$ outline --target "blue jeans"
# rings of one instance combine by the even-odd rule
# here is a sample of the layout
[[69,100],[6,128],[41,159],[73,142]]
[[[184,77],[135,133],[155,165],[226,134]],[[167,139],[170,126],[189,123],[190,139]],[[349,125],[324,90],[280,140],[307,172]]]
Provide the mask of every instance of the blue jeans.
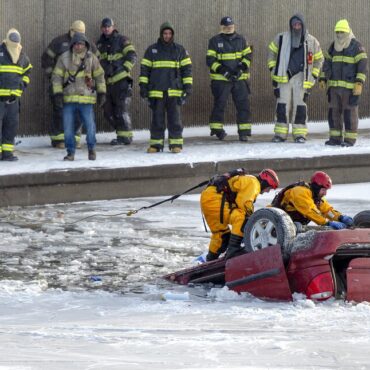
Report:
[[65,146],[68,154],[74,154],[76,145],[75,142],[75,116],[77,110],[80,115],[83,124],[86,130],[86,138],[88,150],[94,149],[96,144],[96,127],[94,115],[93,104],[65,103],[63,107],[63,121],[65,142]]

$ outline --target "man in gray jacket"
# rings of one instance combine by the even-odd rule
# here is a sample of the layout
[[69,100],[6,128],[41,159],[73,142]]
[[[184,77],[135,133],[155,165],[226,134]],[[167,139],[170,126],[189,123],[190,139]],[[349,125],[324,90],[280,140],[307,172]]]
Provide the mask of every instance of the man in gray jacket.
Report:
[[274,131],[275,135],[272,140],[274,142],[283,142],[287,139],[289,131],[289,113],[292,107],[292,132],[293,138],[296,143],[305,143],[308,130],[306,125],[307,119],[307,109],[306,102],[313,86],[320,73],[324,57],[319,43],[317,39],[307,32],[303,16],[298,13],[291,17],[289,22],[290,30],[283,33],[279,33],[269,45],[268,66],[270,70],[274,89],[274,93],[277,100],[276,113],[276,122]]

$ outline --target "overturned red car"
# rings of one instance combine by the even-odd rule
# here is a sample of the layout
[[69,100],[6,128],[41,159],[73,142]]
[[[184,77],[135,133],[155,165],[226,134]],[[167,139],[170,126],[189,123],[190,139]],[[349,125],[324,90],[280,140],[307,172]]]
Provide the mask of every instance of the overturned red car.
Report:
[[208,283],[225,286],[237,292],[248,292],[258,298],[274,300],[292,300],[292,294],[296,292],[305,294],[309,299],[322,301],[332,297],[356,302],[370,301],[370,211],[362,211],[354,217],[355,227],[343,230],[330,230],[324,227],[312,227],[297,233],[297,229],[287,214],[282,210],[275,208],[262,208],[254,213],[248,221],[245,228],[244,247],[248,253],[226,260],[223,258],[163,276],[167,280],[185,285],[192,285]]

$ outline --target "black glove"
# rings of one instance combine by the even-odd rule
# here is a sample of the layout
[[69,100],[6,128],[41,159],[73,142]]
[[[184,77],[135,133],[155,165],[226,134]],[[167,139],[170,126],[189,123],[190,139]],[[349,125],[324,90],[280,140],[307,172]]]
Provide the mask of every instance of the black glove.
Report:
[[274,94],[276,98],[280,98],[280,89],[278,88],[274,88]]
[[244,71],[240,68],[237,69],[237,70],[233,72],[231,79],[233,81],[237,81],[241,76],[243,72]]
[[184,89],[183,93],[185,93],[188,98],[192,93],[192,85],[190,84],[185,84],[183,87],[183,91]]
[[106,94],[104,93],[98,93],[97,98],[97,104],[99,108],[102,108],[104,105],[106,101]]
[[140,94],[141,98],[145,99],[148,98],[148,90],[146,86],[140,85]]
[[304,93],[303,100],[304,103],[307,103],[308,99],[310,95],[310,94],[308,91]]
[[53,102],[55,107],[62,109],[63,107],[63,94],[59,93],[60,94],[55,94],[53,98]]
[[230,80],[232,76],[232,71],[227,67],[223,65],[222,65],[218,68],[217,72],[224,76],[227,80]]

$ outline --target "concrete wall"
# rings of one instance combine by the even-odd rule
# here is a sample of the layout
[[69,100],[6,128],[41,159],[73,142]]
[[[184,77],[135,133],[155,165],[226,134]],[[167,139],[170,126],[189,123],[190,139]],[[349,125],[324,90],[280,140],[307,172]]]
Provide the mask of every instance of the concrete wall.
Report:
[[[46,134],[48,130],[50,115],[47,93],[47,83],[40,67],[40,55],[51,39],[67,31],[73,20],[80,19],[86,21],[88,37],[95,41],[99,36],[99,27],[101,19],[107,15],[115,19],[118,29],[131,38],[141,58],[148,45],[158,39],[159,25],[164,21],[169,20],[174,24],[176,32],[175,39],[187,48],[192,58],[194,67],[194,95],[183,111],[184,126],[202,125],[207,124],[212,104],[212,99],[209,89],[208,71],[205,62],[208,39],[219,31],[219,21],[222,16],[229,15],[235,18],[237,31],[245,35],[250,44],[254,46],[254,59],[251,78],[253,122],[272,122],[274,114],[274,102],[269,75],[266,65],[267,46],[276,33],[287,29],[289,19],[294,12],[300,11],[305,15],[309,31],[318,38],[325,49],[333,38],[333,29],[337,19],[348,18],[356,37],[364,44],[366,50],[370,51],[370,6],[368,0],[280,0],[103,0],[0,0],[0,31],[3,38],[10,27],[16,27],[21,33],[24,48],[34,66],[30,86],[22,102],[22,111],[20,133],[25,135]],[[134,71],[136,89],[132,106],[134,129],[149,128],[149,109],[139,100],[137,84],[139,69],[138,64]],[[312,120],[325,119],[327,110],[325,93],[315,88],[310,101],[309,115]],[[366,87],[360,111],[362,116],[369,116],[369,91]],[[98,131],[111,130],[98,114]],[[235,118],[234,111],[230,104],[226,121],[233,122]]]

